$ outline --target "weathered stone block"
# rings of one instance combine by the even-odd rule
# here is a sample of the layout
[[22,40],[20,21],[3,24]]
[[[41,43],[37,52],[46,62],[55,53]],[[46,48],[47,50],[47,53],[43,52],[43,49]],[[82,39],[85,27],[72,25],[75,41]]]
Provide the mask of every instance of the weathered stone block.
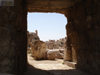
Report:
[[50,60],[55,60],[55,58],[61,59],[62,57],[63,59],[64,54],[62,53],[60,53],[59,49],[55,50],[47,50],[47,59]]
[[46,44],[42,41],[35,41],[34,45],[32,45],[31,49],[32,47],[32,57],[33,55],[35,59],[46,59]]

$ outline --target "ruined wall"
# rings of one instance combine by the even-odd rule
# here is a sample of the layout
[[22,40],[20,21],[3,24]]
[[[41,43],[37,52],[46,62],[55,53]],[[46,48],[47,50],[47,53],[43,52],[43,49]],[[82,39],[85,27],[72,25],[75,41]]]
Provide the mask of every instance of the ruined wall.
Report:
[[26,16],[27,16],[26,4],[26,0],[14,0],[14,6],[0,6],[0,73],[7,73],[12,74],[21,75],[24,70],[25,72],[27,65],[26,67],[27,61],[27,54],[26,56],[27,52],[26,54],[27,48],[27,40],[26,42],[27,38],[27,20]]
[[53,40],[45,41],[47,49],[64,49],[65,48],[65,44],[66,40],[67,37],[63,38],[60,39],[55,41],[56,40]]
[[30,32],[27,34],[27,39],[28,39],[27,43],[27,47],[32,47],[30,46],[36,42],[34,41],[36,41],[40,40],[39,36],[36,34],[38,33]]
[[[68,36],[67,43],[67,48],[69,53],[73,53],[71,51],[73,50],[70,50],[74,48],[76,52],[77,58],[77,63],[76,67],[79,69],[89,72],[93,74],[98,75],[100,74],[100,47],[99,49],[100,45],[100,0],[84,0],[78,3],[74,6],[70,7],[67,12],[69,13],[65,14],[67,16],[68,22],[68,23],[66,27]],[[71,61],[72,59],[71,54],[69,54],[69,57]],[[74,38],[74,42],[73,40]]]
[[30,12],[50,12],[63,13],[65,12],[65,8],[72,6],[78,2],[82,0],[27,0],[28,7],[27,5],[28,9],[27,7],[29,13]]

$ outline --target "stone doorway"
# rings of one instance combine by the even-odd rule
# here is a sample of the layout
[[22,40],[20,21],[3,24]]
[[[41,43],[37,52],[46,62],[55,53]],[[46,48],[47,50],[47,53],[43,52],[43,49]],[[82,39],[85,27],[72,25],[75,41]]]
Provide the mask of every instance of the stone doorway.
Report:
[[[58,32],[59,34],[60,35],[60,34],[62,31],[60,30],[63,27],[63,29],[65,29],[65,25],[66,25],[67,19],[64,17],[64,15],[61,14],[56,14],[56,13],[37,13],[39,15],[41,16],[44,15],[42,18],[43,19],[43,17],[46,17],[46,18],[44,18],[44,21],[43,22],[46,22],[47,24],[44,23],[44,25],[42,25],[42,23],[40,24],[40,26],[44,26],[44,29],[49,30],[49,28],[52,28],[51,31],[53,31],[52,29],[54,29],[55,28],[55,31],[54,32],[52,32],[52,34],[55,34],[55,32]],[[58,63],[57,63],[57,60],[55,60],[55,57],[50,58],[50,57],[48,58],[46,57],[47,59],[44,60],[34,60],[35,55],[33,58],[33,61],[34,61],[33,64],[34,65],[33,68],[34,66],[38,66],[39,67],[39,64],[34,63],[34,62],[36,62],[39,63],[40,61],[41,65],[40,65],[40,70],[44,66],[44,68],[43,69],[46,69],[46,70],[53,70],[53,68],[56,68],[55,70],[57,70],[57,66],[58,66],[58,68],[61,68],[61,70],[63,70],[62,66],[65,66],[63,65],[64,62],[63,62],[63,59],[60,59],[61,60],[61,64],[59,64],[59,60]],[[61,47],[59,46],[61,44],[61,41],[62,43],[65,43],[65,39],[64,40],[61,40],[60,36],[59,36],[58,41],[56,41],[56,38],[54,38],[55,39],[53,42],[54,45],[57,44],[57,47],[53,47],[53,48],[49,47],[45,48],[49,50],[49,49],[53,51],[55,51],[58,52],[58,49],[61,49],[61,48],[58,48],[58,46]],[[39,34],[38,35],[35,33],[33,31],[34,34],[33,37],[32,37],[33,39],[32,40],[34,39],[34,37],[36,38],[38,36],[39,39],[38,40],[40,40],[41,39],[41,37],[39,37]],[[48,35],[44,35],[45,33],[42,34],[43,36],[48,37],[48,35],[50,35],[50,31],[45,31],[49,33]],[[62,24],[57,23],[58,22],[58,20],[60,21],[60,20],[64,20],[65,24],[64,23],[62,23],[63,21],[61,21]],[[28,58],[30,58],[28,59],[30,64],[30,60],[29,59],[32,59],[32,57],[29,56],[29,54],[28,54]],[[36,25],[39,26],[38,23],[35,24],[33,23],[33,24],[31,24],[31,28],[32,28],[32,25]],[[50,27],[48,26],[48,27],[46,27],[45,25],[53,25]],[[48,42],[52,42],[52,41],[49,41],[50,37],[48,38],[48,40],[46,40],[46,41],[48,41]],[[39,32],[38,33],[41,33],[44,30],[40,31],[38,30]],[[40,19],[38,19],[38,22],[41,22],[41,20]],[[51,18],[52,17],[52,19],[49,19],[49,20],[45,20],[48,19],[49,17]],[[49,66],[51,62],[53,65]],[[30,18],[33,19],[33,22],[35,18]],[[54,19],[55,18],[55,22],[52,19]],[[60,19],[61,18],[63,17],[64,19]],[[52,24],[48,24],[49,23],[51,22]],[[56,33],[56,36],[58,36],[57,33]],[[64,45],[62,48],[64,48],[65,49]],[[56,20],[57,18],[59,18],[58,20]],[[46,67],[45,65],[47,65],[47,68]],[[51,15],[51,16],[48,16],[48,15]],[[33,26],[33,29],[35,26]],[[30,35],[32,35],[31,32]],[[54,56],[54,53],[52,54]],[[56,66],[54,67],[55,64]],[[51,14],[53,14],[52,16]],[[55,17],[54,15],[56,15]],[[29,20],[28,22],[30,22]],[[63,26],[62,24],[64,24]],[[41,29],[42,27],[40,27]],[[57,30],[56,28],[58,28]],[[60,33],[59,31],[61,31]],[[65,35],[67,34],[65,33]],[[36,34],[37,36],[35,36]],[[52,37],[53,35],[51,35]],[[32,63],[30,65],[32,65]],[[34,65],[34,64],[36,64],[36,65]],[[47,69],[48,67],[49,69]],[[39,14],[42,14],[42,15]],[[37,18],[37,15],[36,18]],[[55,27],[56,24],[56,27]],[[28,33],[29,36],[29,33]],[[65,38],[66,36],[64,37]],[[44,42],[46,43],[45,41]],[[42,61],[42,64],[41,61]],[[29,18],[28,18],[30,20]],[[49,21],[51,21],[49,22]],[[57,27],[57,26],[59,26]],[[67,32],[65,31],[65,32]],[[52,38],[51,39],[52,40]],[[37,41],[35,40],[35,41]],[[34,43],[34,41],[33,42]],[[33,44],[33,45],[35,45]],[[57,55],[55,54],[55,55]],[[50,59],[52,59],[50,60]],[[43,62],[45,62],[43,63]],[[44,65],[42,66],[42,65]],[[51,66],[53,66],[51,67]],[[34,13],[33,13],[34,14]],[[35,14],[36,14],[36,13]],[[46,16],[45,16],[46,15]],[[33,17],[34,17],[34,16]],[[39,17],[39,16],[38,17]],[[40,18],[41,18],[41,17]],[[47,18],[48,17],[48,18]],[[60,19],[60,20],[59,19]],[[36,21],[36,20],[35,21]],[[66,22],[65,21],[66,21]],[[30,24],[30,23],[29,23]],[[57,24],[56,23],[57,23]],[[53,26],[54,26],[54,27]],[[47,28],[48,28],[48,29]],[[35,31],[35,30],[34,30]],[[58,30],[59,30],[59,31]],[[64,33],[64,32],[63,32]],[[44,39],[45,40],[45,39]],[[43,40],[42,40],[43,41]],[[49,43],[48,43],[49,44]],[[61,46],[62,46],[62,45]],[[63,51],[64,52],[64,51]],[[46,52],[47,53],[47,52]],[[60,57],[61,58],[61,57]],[[57,59],[57,58],[56,58]],[[53,63],[54,63],[54,64]],[[57,64],[57,65],[56,64]],[[42,67],[41,66],[42,66]]]
[[[14,0],[14,6],[0,6],[0,73],[6,73],[18,75],[23,75],[23,71],[24,73],[27,69],[27,12],[53,12],[65,14],[66,18],[67,16],[68,21],[67,28],[66,26],[68,39],[67,43],[67,50],[69,55],[67,60],[69,61],[72,60],[72,52],[71,48],[72,46],[74,50],[75,49],[77,57],[77,68],[82,70],[93,74],[98,75],[100,74],[100,32],[100,21],[99,23],[100,17],[100,0],[40,0]],[[72,42],[72,37],[74,37],[76,43]],[[1,1],[3,0],[0,0]]]
[[[33,60],[35,59],[29,56],[31,55],[28,55],[28,60],[29,64],[28,67],[28,71],[24,74],[26,75],[30,74],[30,75],[34,73],[34,70],[32,73],[32,70],[35,69],[37,70],[38,68],[39,72],[40,70],[42,74],[43,72],[42,71],[43,71],[45,72],[44,73],[48,74],[52,74],[59,75],[57,74],[61,75],[65,73],[67,73],[71,74],[69,71],[68,73],[68,69],[70,72],[71,70],[75,72],[72,73],[74,75],[75,73],[78,74],[88,75],[88,74],[81,71],[76,70],[75,67],[76,64],[73,64],[73,62],[77,63],[76,51],[74,50],[76,49],[74,44],[75,42],[74,36],[71,40],[71,45],[70,43],[71,48],[71,52],[72,52],[71,55],[71,60],[67,60],[70,58],[66,57],[71,53],[68,54],[65,53],[65,58],[62,60],[49,61],[51,60],[47,61],[49,60],[37,60],[39,61],[35,60]],[[66,49],[65,47],[66,51],[64,51],[68,53],[67,48],[67,47],[66,45]],[[70,63],[66,63],[66,61],[70,61]],[[68,65],[71,67],[66,66]],[[65,61],[65,62],[62,61],[66,60]],[[72,64],[71,66],[69,65]],[[67,44],[67,42],[65,43]],[[52,62],[52,66],[51,64]],[[37,72],[36,74],[38,74]],[[66,26],[67,28],[67,25]],[[67,30],[66,31],[67,33]],[[37,63],[39,64],[36,64]],[[55,66],[56,65],[58,66]],[[33,69],[32,68],[33,66]],[[57,69],[54,69],[55,68]]]

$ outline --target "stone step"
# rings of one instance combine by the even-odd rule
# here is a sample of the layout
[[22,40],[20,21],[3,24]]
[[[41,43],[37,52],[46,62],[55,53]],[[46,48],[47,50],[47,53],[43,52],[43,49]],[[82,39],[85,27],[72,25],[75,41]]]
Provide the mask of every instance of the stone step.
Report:
[[78,63],[66,61],[63,63],[67,65],[70,67],[76,68],[76,64]]

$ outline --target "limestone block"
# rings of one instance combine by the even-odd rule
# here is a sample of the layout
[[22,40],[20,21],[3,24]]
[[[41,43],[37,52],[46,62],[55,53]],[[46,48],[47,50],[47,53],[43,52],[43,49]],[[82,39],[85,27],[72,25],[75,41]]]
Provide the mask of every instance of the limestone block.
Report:
[[32,57],[33,55],[35,59],[46,59],[46,44],[42,41],[35,41],[34,45],[32,45],[31,49],[32,47]]
[[61,59],[59,58],[63,58],[63,53],[60,53],[59,49],[55,49],[57,50],[48,50],[47,53],[47,59],[50,60],[54,60],[56,58]]

